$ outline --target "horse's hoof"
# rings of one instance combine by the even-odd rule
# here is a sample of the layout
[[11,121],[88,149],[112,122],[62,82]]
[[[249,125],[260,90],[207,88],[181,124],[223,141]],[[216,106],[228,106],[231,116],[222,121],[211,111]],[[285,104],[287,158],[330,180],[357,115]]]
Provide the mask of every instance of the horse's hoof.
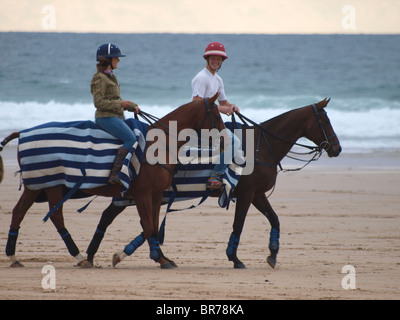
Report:
[[12,268],[19,268],[24,267],[24,265],[18,261],[13,262],[10,266]]
[[113,256],[112,263],[112,265],[114,268],[117,264],[121,262],[121,259],[118,253],[115,253]]
[[83,260],[77,264],[79,267],[84,269],[87,268],[91,268],[93,267],[93,263],[88,261],[88,260],[85,259]]
[[173,269],[175,268],[172,264],[168,262],[169,263],[167,263],[160,265],[160,268],[163,269]]
[[235,263],[234,264],[234,268],[237,269],[244,269],[246,268],[245,264],[240,261],[239,261]]
[[276,258],[274,257],[268,256],[267,258],[267,262],[274,270],[276,263]]
[[168,262],[173,268],[177,268],[178,267],[175,263],[175,262],[167,258],[165,258]]

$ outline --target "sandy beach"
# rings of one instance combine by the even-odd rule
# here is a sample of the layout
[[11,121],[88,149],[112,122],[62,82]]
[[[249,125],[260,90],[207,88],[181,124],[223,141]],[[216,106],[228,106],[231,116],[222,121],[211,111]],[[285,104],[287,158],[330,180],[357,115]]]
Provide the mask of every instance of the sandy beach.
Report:
[[[148,245],[144,245],[114,268],[110,265],[112,256],[142,231],[136,210],[133,206],[119,216],[109,228],[95,259],[95,269],[81,269],[75,266],[75,259],[69,255],[63,242],[51,222],[43,223],[42,219],[48,211],[47,204],[34,204],[22,222],[17,245],[17,256],[26,268],[9,268],[10,263],[4,252],[13,208],[22,194],[19,190],[20,178],[13,173],[18,170],[15,145],[10,144],[1,154],[5,165],[5,177],[0,186],[0,299],[89,299],[206,300],[333,299],[357,300],[362,299],[400,299],[400,215],[400,153],[343,155],[336,159],[323,158],[298,172],[280,173],[275,191],[269,199],[280,219],[281,228],[280,247],[277,266],[273,270],[266,262],[270,224],[253,206],[249,211],[237,255],[246,265],[246,269],[236,270],[226,257],[225,250],[232,228],[234,204],[227,210],[219,208],[216,198],[211,198],[198,208],[168,214],[165,243],[162,248],[165,255],[176,262],[178,269],[162,270],[149,258]],[[106,198],[98,198],[82,213],[76,213],[89,199],[71,200],[64,205],[64,215],[67,227],[82,253],[86,251],[102,212],[111,200]],[[42,267],[52,265],[56,273],[56,289],[47,289],[42,287]],[[348,274],[341,271],[346,264],[354,267],[355,290],[342,287],[342,281]],[[194,200],[187,203],[177,203],[175,208],[184,208],[199,201]],[[162,208],[161,219],[166,211]]]

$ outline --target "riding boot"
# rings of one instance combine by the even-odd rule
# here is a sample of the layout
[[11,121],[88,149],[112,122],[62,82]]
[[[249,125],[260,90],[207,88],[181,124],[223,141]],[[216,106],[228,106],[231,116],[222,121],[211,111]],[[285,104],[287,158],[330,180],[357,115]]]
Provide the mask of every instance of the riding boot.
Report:
[[121,147],[120,147],[114,161],[113,167],[110,174],[108,181],[111,184],[121,184],[120,180],[118,175],[121,170],[124,160],[129,152],[129,150],[125,148]]

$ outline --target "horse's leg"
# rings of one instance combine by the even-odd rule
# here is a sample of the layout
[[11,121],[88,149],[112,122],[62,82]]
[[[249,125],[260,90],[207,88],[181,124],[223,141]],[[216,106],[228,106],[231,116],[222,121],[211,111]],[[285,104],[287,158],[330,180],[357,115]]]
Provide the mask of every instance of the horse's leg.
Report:
[[[85,267],[91,267],[85,260],[72,238],[68,231],[65,227],[62,209],[62,205],[58,210],[54,211],[51,215],[50,218],[64,242],[70,254],[77,259],[78,266]],[[55,206],[62,200],[63,196],[63,186],[56,186],[54,187],[46,188],[45,191],[48,198],[49,208],[51,209]]]
[[114,267],[124,259],[128,256],[132,255],[144,242],[145,241],[144,234],[145,233],[141,233],[127,245],[125,247],[122,252],[116,253],[114,254],[112,260],[112,266]]
[[149,196],[150,193],[143,192],[143,193],[137,195],[135,200],[137,209],[140,217],[140,222],[143,229],[143,232],[133,240],[120,252],[113,255],[112,262],[112,266],[114,267],[124,259],[128,256],[132,255],[136,249],[142,245],[146,239],[148,239],[152,236],[154,232],[154,228],[152,216],[152,203],[151,196]]
[[230,237],[226,251],[227,257],[228,255],[228,260],[234,262],[234,268],[241,269],[245,268],[245,265],[238,259],[237,255],[237,251],[240,240],[241,235],[248,210],[250,206],[253,195],[251,191],[246,193],[243,193],[238,196],[235,211],[235,215],[233,225],[233,231]]
[[165,264],[161,265],[161,268],[164,269],[177,268],[177,266],[175,262],[165,256],[162,251],[160,247],[158,247],[158,249],[162,258],[165,259],[168,263],[169,264]]
[[274,269],[276,264],[277,259],[277,255],[279,250],[280,223],[277,215],[271,206],[268,200],[265,195],[261,195],[263,196],[258,197],[253,200],[253,204],[262,214],[266,216],[269,221],[271,225],[269,248],[271,255],[267,259],[268,264]]
[[148,242],[150,249],[150,258],[159,263],[162,269],[170,269],[178,266],[171,260],[165,257],[159,245],[158,231],[159,229],[159,215],[161,206],[162,196],[161,192],[158,196],[153,196],[152,203],[152,211],[154,227],[155,232],[152,235],[148,240]]
[[16,247],[16,243],[18,236],[20,225],[25,215],[36,199],[40,195],[40,190],[31,190],[25,187],[23,193],[20,198],[13,210],[12,215],[11,223],[6,246],[6,255],[10,258],[11,262],[11,267],[23,267],[23,265],[16,259],[15,255]]
[[107,228],[113,221],[127,206],[116,206],[111,202],[107,209],[104,210],[96,230],[86,252],[87,254],[87,259],[90,264],[93,265],[93,260],[103,238]]
[[162,194],[159,196],[155,196],[151,199],[145,195],[136,197],[136,206],[141,219],[140,222],[144,231],[134,239],[120,252],[113,255],[112,264],[114,267],[128,256],[132,255],[144,242],[147,239],[150,249],[150,258],[160,264],[161,268],[166,269],[176,267],[175,263],[164,256],[159,246],[158,233],[158,224],[159,212],[161,205]]

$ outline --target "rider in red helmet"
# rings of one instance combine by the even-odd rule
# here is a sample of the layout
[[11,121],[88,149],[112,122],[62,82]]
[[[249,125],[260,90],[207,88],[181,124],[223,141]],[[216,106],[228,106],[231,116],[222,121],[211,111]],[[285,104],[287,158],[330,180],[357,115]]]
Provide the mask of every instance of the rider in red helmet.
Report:
[[[224,60],[228,58],[224,45],[219,42],[213,42],[207,45],[203,57],[207,62],[206,67],[199,72],[192,80],[192,96],[193,100],[205,98],[210,98],[218,92],[219,93],[218,100],[219,104],[218,108],[220,112],[229,116],[234,112],[239,113],[240,111],[238,107],[228,101],[225,94],[223,80],[217,73],[221,66]],[[223,186],[222,179],[222,175],[229,163],[232,159],[232,155],[221,153],[220,159],[219,163],[215,166],[207,185],[207,188],[214,190],[220,190]],[[234,149],[237,145],[238,139],[233,135],[231,135],[235,138]]]

